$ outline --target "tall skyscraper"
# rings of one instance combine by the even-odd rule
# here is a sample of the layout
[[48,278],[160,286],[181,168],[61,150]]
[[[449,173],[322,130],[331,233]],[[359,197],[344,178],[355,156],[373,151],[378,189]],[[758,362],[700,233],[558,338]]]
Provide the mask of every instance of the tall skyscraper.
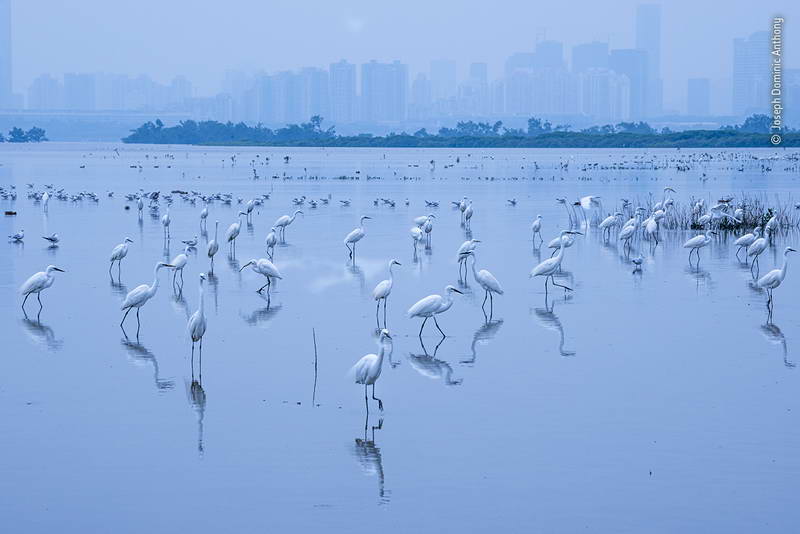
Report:
[[12,53],[11,30],[11,0],[0,0],[0,108],[11,108],[13,103],[12,86]]
[[733,76],[733,114],[743,116],[755,113],[765,113],[768,109],[770,97],[769,93],[770,73],[770,52],[769,33],[765,31],[751,34],[748,38],[740,38],[734,39]]
[[645,105],[646,101],[647,59],[647,52],[639,49],[620,49],[611,51],[609,61],[610,68],[615,72],[627,76],[629,83],[629,116],[635,120],[642,120],[646,115]]
[[332,63],[329,68],[330,104],[330,110],[331,120],[337,123],[349,123],[353,122],[357,119],[356,112],[356,65],[343,60],[336,63]]
[[582,44],[574,46],[572,50],[572,72],[578,74],[586,71],[590,69],[607,69],[609,60],[609,50],[608,43],[595,41],[590,43]]
[[629,108],[630,104],[629,83],[627,76],[618,74],[608,69],[596,68],[589,68],[579,74],[579,111],[585,115],[599,121],[607,120],[613,122],[630,120]]
[[442,100],[454,97],[457,91],[457,66],[455,61],[443,59],[430,61],[430,77],[432,96],[433,101]]
[[644,111],[646,116],[656,116],[662,114],[663,102],[663,82],[661,78],[661,9],[659,4],[642,4],[637,6],[636,19],[636,48],[645,52],[647,64],[644,85]]
[[696,117],[708,116],[710,113],[710,105],[711,83],[708,78],[693,78],[688,80],[687,89],[687,114]]
[[536,46],[534,58],[534,69],[551,69],[555,70],[564,69],[563,43],[556,41],[540,41]]
[[361,77],[361,86],[362,120],[369,122],[392,122],[404,120],[407,116],[408,84],[408,67],[400,62],[382,63],[373,60],[368,63],[362,64]]

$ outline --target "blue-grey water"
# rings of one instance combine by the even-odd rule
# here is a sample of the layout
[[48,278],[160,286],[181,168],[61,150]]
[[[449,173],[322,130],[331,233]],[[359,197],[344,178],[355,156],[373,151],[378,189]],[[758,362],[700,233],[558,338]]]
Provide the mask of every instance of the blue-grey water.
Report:
[[[614,241],[605,245],[597,228],[588,228],[565,253],[561,281],[575,290],[544,291],[543,280],[527,274],[550,251],[533,249],[529,223],[540,213],[546,242],[567,226],[566,211],[554,198],[600,194],[609,212],[623,198],[659,199],[665,185],[673,186],[675,202],[747,194],[792,205],[800,195],[797,158],[784,151],[404,150],[155,147],[89,144],[0,145],[0,187],[16,186],[17,201],[1,200],[3,236],[25,229],[24,243],[3,242],[0,257],[0,521],[5,532],[458,532],[792,532],[800,520],[795,498],[800,487],[800,371],[795,367],[800,341],[800,272],[792,265],[775,295],[773,322],[768,324],[764,293],[753,286],[750,270],[735,259],[732,234],[722,234],[701,252],[700,268],[690,268],[682,243],[697,232],[663,230],[659,247],[635,246],[645,259],[639,275]],[[416,300],[458,282],[456,251],[466,236],[450,200],[473,198],[472,236],[481,240],[476,263],[496,275],[506,294],[495,297],[492,321],[487,323],[481,310],[483,295],[471,276],[450,310],[439,318],[446,340],[429,323],[420,344],[419,322],[404,315]],[[196,356],[193,379],[185,321],[198,306],[198,273],[208,271],[205,245],[219,219],[222,235],[246,199],[270,193],[241,232],[234,260],[223,242],[206,293],[208,328],[203,344],[202,381]],[[393,350],[375,390],[386,406],[382,417],[373,401],[367,421],[362,390],[346,373],[361,356],[377,350],[373,287],[386,276],[390,259],[400,260],[387,310]],[[153,264],[182,252],[180,241],[198,234],[201,243],[185,268],[183,292],[176,296],[169,273],[161,271],[158,295],[142,309],[138,342],[134,315],[128,317],[126,338],[119,326],[124,293],[152,279]],[[124,194],[141,191],[231,192],[234,204],[209,203],[208,235],[200,234],[200,208],[173,194],[171,239],[165,251],[160,222],[145,208],[142,220]],[[294,211],[293,197],[331,200],[305,211],[286,231],[287,244],[276,247],[275,263],[282,273],[268,302],[254,291],[265,282],[251,270],[237,271],[248,259],[265,257],[264,239],[276,217]],[[30,298],[26,320],[17,290],[26,278],[50,264],[66,269],[42,295],[43,310]],[[415,216],[436,213],[431,246],[414,257],[409,231]],[[49,184],[69,195],[95,191],[99,201],[51,199],[47,211],[27,196]],[[761,273],[781,262],[785,245],[800,244],[800,235],[786,229],[760,259]],[[353,267],[342,241],[363,214],[371,216]],[[121,268],[121,282],[108,277],[108,254],[128,235],[134,242]],[[55,249],[40,237],[54,232],[62,239]],[[393,198],[395,207],[373,200]]]

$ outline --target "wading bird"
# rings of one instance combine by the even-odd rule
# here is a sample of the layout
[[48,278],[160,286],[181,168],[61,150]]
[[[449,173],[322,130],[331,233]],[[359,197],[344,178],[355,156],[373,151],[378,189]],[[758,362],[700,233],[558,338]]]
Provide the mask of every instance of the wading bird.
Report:
[[368,406],[367,387],[372,384],[372,399],[378,401],[379,410],[383,411],[383,407],[382,400],[375,397],[375,384],[381,374],[383,362],[386,350],[385,340],[391,340],[390,332],[386,329],[382,329],[378,342],[380,347],[378,354],[368,354],[364,356],[351,368],[351,372],[355,379],[355,384],[364,384],[365,398],[365,403],[367,411],[369,410]]
[[269,256],[271,261],[274,261],[274,249],[278,241],[278,238],[276,233],[276,229],[273,225],[270,232],[267,235],[265,241],[267,252]]
[[705,233],[705,235],[701,234],[694,237],[688,240],[684,243],[683,247],[691,249],[689,255],[689,262],[691,266],[691,257],[692,253],[697,253],[697,260],[698,266],[700,260],[699,249],[704,247],[711,243],[711,239],[710,235],[717,235],[717,233],[713,231]]
[[266,284],[257,290],[258,294],[262,292],[266,287],[268,296],[271,288],[271,278],[282,279],[282,275],[274,264],[266,258],[259,259],[251,259],[240,268],[240,272],[250,265],[253,271],[267,278]]
[[110,260],[109,273],[110,276],[114,261],[118,262],[118,273],[121,273],[121,261],[127,256],[129,245],[129,243],[133,243],[133,240],[128,237],[126,237],[123,242],[124,243],[119,244],[113,248],[110,255]]
[[47,241],[52,245],[50,246],[55,246],[59,243],[60,239],[57,233],[54,233],[49,236],[42,236],[43,239]]
[[167,208],[167,212],[161,217],[161,223],[164,229],[164,238],[169,240],[170,236],[170,228],[171,220],[169,208]]
[[536,219],[535,219],[531,225],[532,236],[532,240],[535,247],[535,239],[538,234],[540,240],[540,244],[543,243],[543,239],[541,235],[541,231],[542,215],[537,215]]
[[210,271],[213,275],[214,265],[214,257],[217,253],[219,249],[218,237],[218,233],[219,221],[215,221],[215,231],[214,238],[208,243],[207,248],[207,255],[210,260]]
[[136,318],[137,316],[137,337],[140,326],[140,322],[139,313],[142,306],[156,295],[159,283],[158,272],[163,267],[172,268],[172,265],[164,262],[157,262],[154,268],[154,279],[152,285],[142,284],[128,293],[122,304],[120,309],[125,312],[120,325],[124,333],[124,322],[128,314],[133,308],[137,309]]
[[383,300],[384,306],[384,329],[386,326],[386,306],[388,298],[392,290],[393,284],[393,274],[392,269],[394,265],[402,265],[394,258],[389,264],[388,270],[389,272],[389,278],[382,281],[377,284],[373,291],[373,297],[376,301],[377,304],[376,309],[376,321],[378,325],[380,329],[379,312],[381,300]]
[[238,213],[238,218],[236,222],[231,224],[226,232],[225,238],[229,245],[229,249],[235,254],[235,241],[239,234],[241,229],[241,216],[246,216],[246,212],[240,211]]
[[748,233],[740,237],[733,242],[734,246],[737,246],[736,256],[739,260],[739,254],[742,249],[746,249],[753,244],[756,239],[758,239],[760,233],[761,227],[757,226],[752,233]]
[[360,225],[349,233],[344,239],[344,243],[349,252],[349,256],[352,260],[355,256],[355,251],[356,243],[362,239],[365,235],[364,222],[366,220],[371,219],[371,217],[365,215],[360,218]]
[[773,290],[781,285],[781,284],[785,278],[788,264],[788,253],[797,251],[791,247],[786,247],[784,254],[784,259],[782,268],[778,269],[774,269],[762,276],[756,283],[758,287],[766,289],[768,297],[767,303],[769,317],[771,320],[773,307]]
[[545,276],[545,290],[547,295],[548,281],[552,281],[553,285],[564,288],[565,290],[573,290],[566,286],[556,283],[553,276],[560,268],[563,258],[565,248],[569,245],[565,242],[565,238],[574,235],[584,235],[580,232],[567,230],[563,230],[558,239],[559,246],[558,253],[554,256],[543,261],[533,268],[530,273],[529,277],[541,276]]
[[49,265],[43,272],[37,272],[26,280],[19,289],[20,294],[25,296],[22,303],[23,312],[26,312],[24,307],[28,297],[32,294],[37,294],[37,299],[40,305],[40,311],[43,306],[40,297],[42,291],[52,286],[55,279],[54,272],[64,272],[62,269],[53,265]]
[[464,272],[464,279],[466,279],[466,272],[467,268],[466,264],[468,257],[466,254],[471,251],[475,250],[476,247],[480,240],[474,239],[470,239],[462,243],[457,252],[458,261],[459,265],[459,280],[463,279],[462,278],[462,267]]
[[193,361],[195,343],[199,342],[200,364],[202,368],[202,339],[205,333],[207,324],[204,312],[204,282],[206,279],[206,275],[200,272],[199,293],[199,305],[197,310],[190,317],[187,324],[187,331],[192,342],[192,363]]
[[493,313],[493,292],[500,295],[504,294],[502,288],[498,281],[488,270],[482,269],[478,271],[476,268],[476,256],[474,250],[463,253],[467,258],[471,255],[473,260],[472,265],[472,270],[475,281],[485,290],[485,297],[482,305],[482,309],[485,314],[485,303],[488,297],[490,301],[490,312],[489,316],[491,317]]
[[302,210],[296,210],[292,216],[284,215],[278,218],[275,222],[273,226],[280,230],[280,237],[282,241],[285,241],[285,233],[286,227],[293,223],[295,219],[298,214],[303,214]]
[[176,255],[170,263],[173,269],[173,286],[175,285],[177,277],[178,272],[180,271],[181,281],[180,286],[182,289],[183,283],[183,270],[188,262],[188,255],[190,247],[187,245],[182,253]]
[[407,313],[409,318],[419,317],[424,319],[419,332],[419,337],[421,337],[425,324],[429,318],[433,317],[436,326],[444,338],[446,336],[439,326],[436,319],[436,315],[443,313],[450,309],[453,303],[452,292],[463,294],[458,289],[451,285],[445,286],[444,296],[436,294],[430,295],[420,300],[411,307]]

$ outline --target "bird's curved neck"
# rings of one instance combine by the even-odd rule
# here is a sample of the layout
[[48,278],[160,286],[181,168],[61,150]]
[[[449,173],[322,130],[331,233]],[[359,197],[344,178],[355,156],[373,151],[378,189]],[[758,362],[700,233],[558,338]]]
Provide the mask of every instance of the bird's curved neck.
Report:
[[394,263],[391,263],[389,267],[389,278],[390,282],[393,282],[393,271]]
[[199,309],[200,315],[204,315],[204,289],[202,281],[201,282],[199,286]]
[[151,286],[151,294],[155,294],[159,284],[158,272],[160,267],[158,264],[154,269],[154,278],[153,282]]
[[780,279],[782,280],[785,278],[787,270],[788,264],[788,253],[784,253],[784,259],[782,268],[780,274]]
[[217,240],[218,234],[218,223],[216,223],[215,228],[215,241]]

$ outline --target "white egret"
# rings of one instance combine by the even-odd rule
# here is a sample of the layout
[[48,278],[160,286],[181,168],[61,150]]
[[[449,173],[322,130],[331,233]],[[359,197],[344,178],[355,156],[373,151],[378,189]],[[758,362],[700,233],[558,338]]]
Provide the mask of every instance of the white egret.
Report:
[[351,372],[355,379],[355,384],[364,384],[365,398],[365,404],[368,412],[367,386],[372,385],[372,399],[378,401],[379,409],[383,412],[383,407],[382,400],[375,397],[375,383],[381,375],[383,362],[386,350],[385,341],[391,339],[390,332],[384,328],[381,332],[378,343],[380,347],[378,354],[368,354],[364,356],[351,368]]
[[414,223],[417,227],[422,228],[425,224],[429,218],[435,218],[435,214],[430,214],[426,216],[425,215],[417,217],[413,220]]
[[154,279],[152,285],[141,284],[129,292],[121,305],[121,310],[126,311],[120,324],[124,331],[123,324],[128,314],[133,308],[137,308],[137,336],[140,325],[139,313],[142,306],[156,295],[159,283],[158,272],[163,267],[171,268],[173,265],[163,262],[157,262],[154,268]]
[[623,214],[618,212],[605,218],[597,227],[602,230],[604,238],[608,237],[610,238],[611,233],[611,229],[619,223],[619,218]]
[[278,238],[276,232],[276,228],[273,226],[267,236],[265,241],[267,252],[271,260],[275,259],[274,258],[274,249],[278,241]]
[[296,210],[292,216],[284,215],[278,218],[275,222],[273,226],[280,230],[280,234],[281,240],[285,240],[285,231],[287,226],[293,223],[295,219],[298,214],[303,214],[302,210]]
[[208,213],[208,209],[207,207],[203,207],[200,214],[200,223],[201,229],[204,227],[207,221]]
[[476,257],[474,249],[464,253],[465,258],[472,256],[472,270],[475,281],[485,290],[485,297],[482,305],[482,309],[485,313],[485,303],[488,297],[490,301],[490,317],[493,312],[493,294],[495,293],[501,295],[504,293],[500,284],[498,281],[488,270],[482,269],[478,271],[476,268]]
[[371,217],[365,215],[360,218],[360,225],[349,233],[345,238],[343,242],[348,250],[350,259],[354,258],[355,252],[356,243],[362,239],[365,235],[364,222],[366,220],[371,219]]
[[761,230],[761,226],[757,226],[752,233],[748,233],[743,235],[734,241],[734,246],[737,246],[736,257],[739,258],[739,254],[742,249],[747,249],[759,236]]
[[199,242],[196,234],[193,239],[182,240],[182,243],[187,246],[191,248],[195,248]]
[[463,242],[459,248],[457,252],[457,256],[459,265],[459,280],[463,279],[461,273],[463,266],[464,272],[464,278],[466,278],[466,262],[468,258],[467,253],[475,249],[480,240],[474,239],[470,239]]
[[566,239],[574,235],[584,235],[580,232],[567,230],[563,230],[558,239],[559,246],[558,253],[554,256],[543,261],[533,268],[530,273],[529,277],[541,276],[545,276],[545,287],[546,293],[548,281],[552,281],[555,286],[561,287],[567,290],[572,290],[569,287],[556,283],[553,276],[560,268],[563,258],[565,248],[569,246]]
[[42,206],[44,211],[48,211],[49,201],[50,197],[49,192],[45,191],[42,196]]
[[40,299],[41,291],[51,287],[55,279],[54,272],[66,272],[60,268],[50,264],[43,272],[37,272],[26,280],[19,289],[20,294],[25,296],[22,305],[23,312],[26,311],[24,307],[28,297],[32,294],[36,293],[41,309],[43,305]]
[[373,297],[376,301],[377,305],[376,310],[376,322],[378,323],[378,327],[380,328],[380,324],[378,316],[381,300],[383,300],[384,306],[384,327],[386,327],[386,306],[388,298],[392,290],[393,284],[393,274],[392,269],[394,265],[402,265],[396,259],[392,259],[389,264],[388,270],[389,272],[389,278],[382,281],[377,284],[373,291]]
[[218,237],[218,233],[219,221],[215,221],[215,231],[214,238],[208,243],[207,248],[207,255],[211,262],[211,267],[210,272],[213,273],[214,261],[214,257],[219,249]]
[[464,215],[465,227],[468,229],[472,228],[471,227],[471,219],[473,215],[473,213],[472,200],[470,200],[468,205],[464,211]]
[[535,219],[531,225],[532,239],[535,245],[535,237],[538,235],[540,239],[540,244],[543,243],[543,239],[541,235],[541,231],[542,215],[537,215],[536,219]]
[[266,284],[256,291],[260,294],[266,286],[268,296],[271,286],[271,278],[282,279],[282,275],[274,264],[266,258],[259,259],[251,259],[240,268],[240,272],[250,265],[253,271],[267,278]]
[[252,215],[251,215],[254,209],[255,205],[255,200],[251,199],[246,204],[245,212],[246,210],[248,220],[251,220]]
[[773,294],[773,290],[781,285],[781,284],[785,278],[788,265],[788,256],[789,252],[797,252],[793,247],[786,247],[784,254],[784,259],[782,268],[778,269],[773,269],[760,278],[756,283],[757,286],[766,290],[768,295],[768,302],[767,302],[770,318],[772,314]]
[[458,207],[461,213],[461,221],[463,224],[464,220],[464,213],[467,207],[467,198],[465,195],[460,202],[459,201]]
[[170,263],[173,269],[173,286],[176,282],[177,275],[180,270],[181,282],[181,289],[183,285],[183,270],[188,262],[188,255],[190,247],[187,245],[182,253],[177,254]]
[[207,324],[204,312],[204,282],[206,279],[206,275],[200,272],[199,295],[199,305],[197,310],[190,317],[187,324],[187,331],[192,342],[192,362],[193,360],[195,343],[199,341],[200,359],[200,363],[202,367],[202,339],[205,333]]
[[170,228],[171,220],[169,206],[166,213],[161,217],[161,223],[164,229],[164,235],[165,239],[169,239],[170,235]]
[[[570,234],[565,235],[563,232],[557,237],[552,239],[548,244],[548,248],[553,249],[553,254],[552,252],[551,257],[555,255],[560,249],[563,244],[563,248],[568,248],[572,246],[575,242],[575,238]],[[584,235],[578,232],[573,232],[576,234]]]
[[226,232],[225,237],[230,249],[235,253],[235,241],[238,236],[240,232],[241,226],[241,216],[246,216],[246,213],[242,211],[238,211],[238,218],[236,222],[231,224]]
[[691,265],[691,257],[692,253],[696,253],[698,260],[698,266],[700,260],[699,249],[704,247],[711,243],[711,239],[710,235],[718,235],[713,231],[709,231],[705,235],[701,234],[694,237],[688,240],[684,243],[683,247],[691,249],[689,255],[689,261]]
[[424,238],[424,234],[423,230],[416,226],[412,227],[410,231],[412,239],[412,244],[414,249],[414,253],[416,257],[417,245],[422,242]]
[[452,292],[463,294],[458,289],[451,285],[446,285],[443,296],[436,294],[430,295],[418,301],[408,310],[407,314],[409,318],[419,317],[424,319],[419,332],[420,339],[426,322],[429,318],[433,317],[437,328],[444,337],[444,332],[440,328],[436,319],[436,315],[443,313],[451,308],[453,303]]
[[19,242],[23,241],[24,237],[24,229],[21,229],[21,230],[13,234],[8,236],[9,239],[14,242]]
[[143,210],[144,205],[143,200],[140,196],[137,200],[137,207],[139,214],[140,218]]
[[747,249],[747,256],[753,257],[750,268],[751,268],[751,272],[754,267],[758,264],[758,259],[760,255],[767,247],[768,243],[766,237],[758,237]]
[[113,248],[110,255],[110,260],[109,273],[111,276],[111,270],[115,261],[118,262],[118,268],[121,273],[121,261],[127,256],[129,245],[129,243],[133,243],[133,239],[126,237],[123,242],[124,243],[119,244]]
[[426,221],[423,227],[425,234],[427,243],[426,244],[427,247],[430,248],[431,242],[431,235],[433,228],[433,218],[429,217]]

